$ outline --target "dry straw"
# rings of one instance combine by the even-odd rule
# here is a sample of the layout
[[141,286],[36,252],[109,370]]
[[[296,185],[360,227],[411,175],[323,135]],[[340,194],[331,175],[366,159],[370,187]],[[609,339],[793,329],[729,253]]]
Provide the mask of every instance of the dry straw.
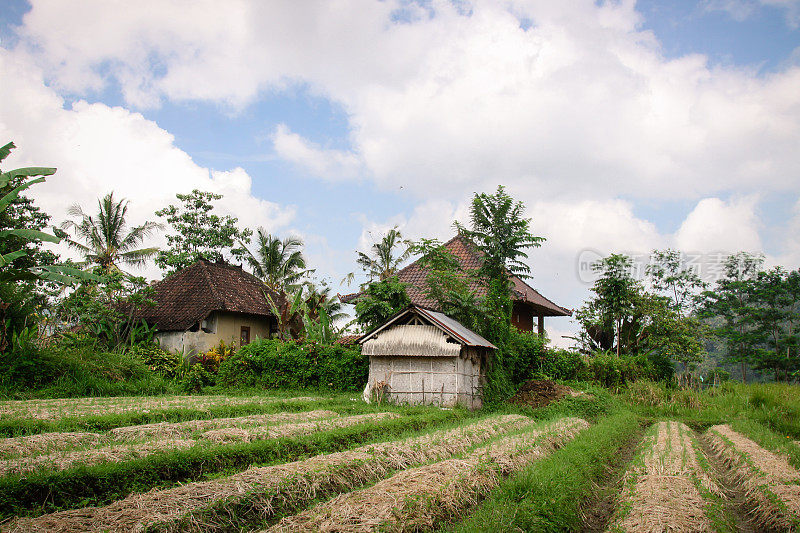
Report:
[[701,493],[699,486],[713,494],[721,494],[719,489],[709,477],[698,461],[698,454],[702,453],[696,445],[694,435],[690,428],[681,423],[672,421],[659,423],[654,426],[655,431],[646,437],[640,446],[640,451],[627,473],[616,518],[609,529],[613,531],[633,532],[710,532],[715,530],[705,511],[708,504]]
[[233,427],[241,427],[283,422],[303,421],[335,417],[339,414],[328,410],[315,410],[315,411],[295,413],[285,413],[225,418],[217,418],[205,420],[194,420],[176,423],[169,423],[165,422],[116,428],[110,431],[110,435],[113,439],[125,441],[156,437],[161,438],[174,437],[198,431],[204,431],[216,428]]
[[258,396],[246,397],[216,396],[175,396],[173,397],[152,397],[148,398],[134,397],[117,398],[113,397],[43,400],[9,401],[0,402],[0,418],[23,418],[41,420],[56,420],[68,417],[82,417],[95,415],[118,414],[129,412],[149,413],[178,408],[188,408],[200,410],[224,406],[257,405],[284,402],[314,401],[318,399],[310,397],[285,398],[274,398]]
[[566,418],[547,425],[540,430],[517,436],[507,437],[477,449],[462,458],[455,458],[403,471],[370,487],[341,495],[295,516],[284,518],[267,531],[273,532],[308,531],[336,532],[389,531],[415,531],[432,528],[443,519],[457,515],[465,509],[475,505],[501,482],[504,477],[519,470],[569,441],[579,432],[589,426],[582,419]]
[[438,431],[398,441],[373,444],[347,451],[315,456],[304,460],[273,466],[252,468],[238,474],[210,481],[191,483],[165,490],[156,490],[142,494],[135,494],[107,506],[64,511],[34,518],[19,518],[7,525],[2,531],[69,532],[108,531],[113,532],[141,531],[147,526],[159,522],[160,529],[167,531],[216,531],[224,529],[230,509],[246,504],[251,511],[264,518],[271,517],[277,507],[297,506],[323,495],[339,493],[385,477],[395,470],[428,461],[450,457],[492,437],[529,425],[531,420],[518,414],[491,417],[459,428]]
[[360,415],[292,424],[284,424],[272,427],[256,427],[250,428],[232,427],[208,431],[202,434],[203,438],[219,443],[240,442],[249,442],[255,440],[259,440],[294,436],[328,430],[348,427],[366,422],[400,417],[395,413],[368,413]]
[[725,466],[737,484],[744,490],[751,513],[760,527],[765,530],[786,531],[800,531],[800,472],[790,465],[786,457],[766,450],[750,439],[736,432],[727,425],[718,425],[710,428],[705,435],[709,447]]
[[188,439],[168,439],[151,442],[134,444],[112,445],[99,448],[79,451],[54,453],[32,457],[26,457],[0,461],[0,475],[19,474],[42,469],[61,470],[80,465],[88,466],[103,463],[128,461],[145,457],[158,453],[191,447],[196,441]]
[[97,433],[75,432],[54,432],[27,436],[6,438],[0,439],[0,458],[49,452],[55,449],[62,449],[66,447],[72,447],[96,444],[102,441],[103,436]]

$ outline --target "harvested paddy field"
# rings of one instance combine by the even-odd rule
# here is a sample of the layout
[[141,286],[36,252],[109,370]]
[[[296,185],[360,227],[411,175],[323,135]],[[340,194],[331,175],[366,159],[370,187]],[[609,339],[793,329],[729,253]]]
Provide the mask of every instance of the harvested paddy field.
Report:
[[746,510],[752,517],[758,531],[797,531],[800,527],[800,472],[790,464],[787,457],[764,448],[746,436],[733,430],[729,425],[717,425],[709,428],[704,437],[709,447],[726,469],[726,474],[738,485],[745,495]]
[[56,420],[69,417],[83,417],[134,412],[139,413],[148,413],[172,409],[189,408],[197,410],[228,406],[259,405],[281,402],[306,402],[318,400],[313,397],[280,398],[257,396],[243,397],[227,396],[169,396],[165,397],[122,397],[4,401],[0,402],[0,418],[22,418],[30,420]]
[[589,425],[585,421],[578,419],[562,419],[524,432],[519,435],[502,438],[488,445],[482,446],[459,458],[450,459],[403,471],[368,488],[341,495],[300,514],[285,518],[266,531],[272,532],[309,531],[337,531],[410,530],[430,529],[440,521],[453,516],[476,504],[506,477],[564,444]]
[[3,531],[143,531],[147,526],[166,531],[201,530],[222,530],[235,516],[235,520],[260,521],[273,515],[279,510],[293,509],[322,496],[345,492],[371,481],[377,481],[394,471],[432,460],[440,460],[462,452],[495,436],[521,429],[533,421],[518,414],[492,417],[459,427],[400,440],[372,444],[342,452],[321,455],[285,464],[250,469],[235,475],[204,482],[186,484],[170,489],[133,495],[104,507],[93,507],[60,512],[31,519],[19,519],[7,526]]
[[[510,404],[497,413],[430,407],[369,405],[344,393],[327,398],[223,397],[99,398],[62,401],[75,412],[111,409],[109,414],[24,426],[18,415],[26,408],[37,417],[61,401],[5,402],[7,414],[0,415],[10,437],[0,440],[0,532],[142,532],[423,531],[579,531],[654,532],[797,531],[800,520],[800,454],[786,435],[747,419],[732,419],[730,425],[683,423],[684,418],[638,416],[630,409],[602,407],[603,393],[593,389],[590,394],[568,395],[542,406]],[[159,410],[156,416],[137,417],[118,413],[138,403]]]
[[[394,413],[371,413],[341,417],[332,411],[318,410],[305,413],[291,413],[205,420],[123,427],[112,430],[106,435],[94,434],[65,434],[68,438],[62,439],[59,433],[49,433],[41,435],[6,439],[15,443],[6,445],[16,453],[16,457],[0,460],[0,476],[24,473],[42,469],[63,470],[79,465],[87,466],[108,462],[122,462],[187,448],[206,443],[231,444],[259,439],[267,439],[305,435],[332,429],[345,428],[369,422],[400,417]],[[69,451],[70,444],[107,443],[102,446]],[[29,442],[40,445],[26,450],[24,446]],[[195,438],[183,438],[179,436],[195,433]],[[226,428],[202,432],[209,427]],[[52,451],[58,446],[62,448],[58,451]],[[50,442],[46,447],[42,442]]]
[[616,514],[608,531],[632,533],[644,531],[667,531],[710,532],[719,530],[712,519],[716,512],[714,506],[719,504],[720,490],[703,467],[706,463],[694,432],[684,424],[673,421],[656,423],[645,436],[626,475]]

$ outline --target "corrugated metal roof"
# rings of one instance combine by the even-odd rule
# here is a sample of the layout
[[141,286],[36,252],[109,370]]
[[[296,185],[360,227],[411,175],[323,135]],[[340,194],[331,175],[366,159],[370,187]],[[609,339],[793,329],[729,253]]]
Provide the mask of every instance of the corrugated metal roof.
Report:
[[446,341],[448,337],[437,325],[399,325],[391,328],[384,330],[369,340],[363,343],[362,353],[371,356],[444,356],[457,357],[461,350],[461,344]]
[[493,344],[481,336],[467,328],[457,321],[447,316],[440,312],[434,311],[413,304],[397,314],[382,325],[361,337],[358,342],[362,345],[374,338],[376,334],[390,327],[410,314],[415,314],[436,327],[463,345],[483,348],[498,349]]
[[459,339],[466,345],[497,349],[491,342],[464,326],[459,322],[439,312],[419,307],[415,308],[424,316],[428,317],[432,321],[439,323],[443,327],[453,336]]

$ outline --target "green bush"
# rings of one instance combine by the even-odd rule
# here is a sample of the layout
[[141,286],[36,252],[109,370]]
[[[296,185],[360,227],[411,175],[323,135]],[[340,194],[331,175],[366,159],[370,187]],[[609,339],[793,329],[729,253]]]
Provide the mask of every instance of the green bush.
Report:
[[184,358],[181,354],[164,350],[155,344],[139,344],[134,346],[128,351],[133,355],[139,357],[150,370],[168,379],[176,379],[180,377],[182,369],[184,365]]
[[0,381],[6,388],[33,389],[37,388],[50,381],[58,374],[53,362],[35,343],[37,335],[34,329],[24,328],[20,331],[12,334],[9,349],[4,353],[0,353]]
[[139,356],[131,352],[100,351],[88,346],[81,347],[56,345],[38,349],[32,342],[20,344],[20,348],[0,356],[3,369],[0,373],[0,395],[14,398],[108,396],[161,394],[175,391],[175,387],[159,375],[151,371]]
[[669,395],[664,384],[645,380],[630,382],[627,386],[626,395],[631,402],[640,405],[655,407],[663,406]]
[[186,392],[197,392],[201,391],[203,387],[213,385],[215,381],[214,375],[207,370],[202,364],[198,362],[193,365],[181,382],[181,388]]
[[544,342],[539,335],[531,332],[522,332],[511,327],[507,340],[501,347],[504,367],[508,373],[508,378],[513,385],[518,385],[528,380],[537,372],[548,373],[543,371],[542,366],[545,359],[545,353]]
[[295,388],[316,387],[337,391],[359,391],[366,383],[368,376],[369,362],[367,357],[361,354],[360,349],[306,342],[284,341],[273,339],[259,339],[243,347],[235,354],[224,361],[220,367],[219,376],[220,383],[231,386],[244,386],[268,388]]

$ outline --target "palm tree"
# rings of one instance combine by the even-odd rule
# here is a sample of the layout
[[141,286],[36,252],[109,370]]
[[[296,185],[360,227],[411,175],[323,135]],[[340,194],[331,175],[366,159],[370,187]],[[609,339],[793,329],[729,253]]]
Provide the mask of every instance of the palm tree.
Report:
[[256,276],[263,280],[270,289],[277,292],[285,292],[294,289],[301,278],[312,271],[306,269],[306,262],[302,254],[303,240],[291,237],[281,240],[265,231],[263,228],[259,228],[256,237],[257,246],[255,254],[248,249],[245,258]]
[[62,223],[61,227],[66,230],[73,230],[76,239],[66,238],[68,245],[82,253],[86,263],[99,265],[104,271],[119,270],[119,263],[131,266],[141,266],[159,251],[157,247],[137,248],[140,244],[156,230],[164,228],[161,224],[148,221],[127,231],[127,217],[128,201],[124,199],[116,201],[112,192],[98,201],[98,214],[88,216],[77,203],[69,208],[68,214],[79,221],[69,220]]
[[[357,262],[369,276],[371,281],[377,278],[382,281],[392,276],[398,271],[398,267],[410,256],[411,252],[397,227],[393,227],[387,234],[383,236],[380,242],[373,244],[370,250],[371,256],[359,251]],[[405,245],[406,248],[399,256],[395,257],[395,249],[401,245]]]
[[344,319],[348,316],[343,310],[343,305],[336,295],[331,295],[331,287],[324,285],[317,287],[312,282],[306,285],[305,304],[309,317],[316,320],[324,312],[332,323],[333,322]]

